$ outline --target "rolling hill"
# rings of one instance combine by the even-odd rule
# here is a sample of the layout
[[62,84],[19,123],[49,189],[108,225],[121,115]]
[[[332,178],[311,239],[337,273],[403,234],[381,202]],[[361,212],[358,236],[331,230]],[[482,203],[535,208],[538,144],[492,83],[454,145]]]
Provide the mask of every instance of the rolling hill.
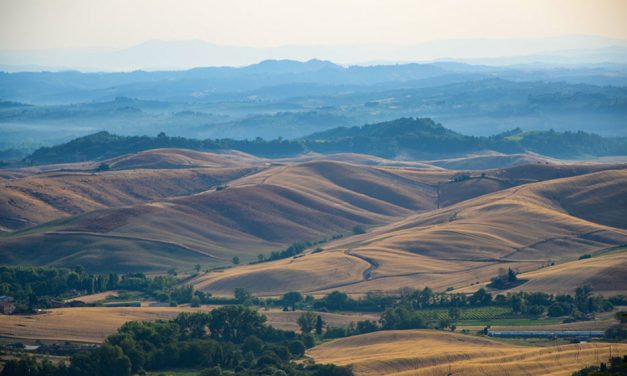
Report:
[[[436,188],[427,182],[450,178],[451,172],[422,171],[360,166],[326,161],[274,166],[264,171],[231,181],[228,188],[220,190],[213,189],[180,197],[157,200],[146,203],[91,211],[6,235],[0,239],[3,263],[19,263],[29,259],[29,263],[73,265],[80,262],[90,269],[140,269],[165,268],[171,265],[166,259],[177,265],[193,263],[226,263],[236,254],[248,260],[255,258],[258,253],[274,251],[293,242],[307,240],[315,241],[350,230],[354,225],[371,225],[387,223],[415,212],[433,209],[436,204]],[[203,169],[170,171],[192,173]]]
[[553,375],[568,375],[584,367],[607,359],[612,351],[620,353],[627,351],[627,344],[588,343],[543,347],[518,346],[507,344],[490,339],[442,331],[424,330],[406,330],[402,331],[384,331],[349,337],[322,344],[306,352],[319,363],[331,363],[341,365],[352,364],[356,376],[377,375],[401,375],[406,376],[459,374],[468,375],[528,375],[532,374]]
[[[84,264],[90,271],[146,271],[189,267],[197,263],[205,265],[226,265],[234,255],[248,261],[296,242],[321,241],[337,235],[348,235],[354,226],[383,226],[363,235],[350,236],[324,245],[323,257],[306,256],[301,259],[259,264],[208,275],[194,283],[211,291],[227,294],[240,284],[258,293],[273,294],[289,288],[279,282],[288,276],[295,281],[291,286],[319,292],[334,287],[356,292],[372,289],[394,289],[400,286],[421,284],[435,276],[433,287],[458,286],[469,277],[483,279],[510,262],[525,272],[552,261],[561,261],[560,257],[502,258],[506,251],[545,238],[547,231],[570,234],[573,219],[561,212],[562,223],[548,215],[546,231],[526,236],[500,233],[513,228],[515,221],[525,221],[538,215],[538,209],[550,203],[514,205],[510,221],[486,228],[510,214],[508,209],[477,209],[505,198],[501,195],[515,194],[513,186],[625,167],[620,165],[584,164],[537,164],[477,172],[448,170],[417,162],[397,162],[359,154],[313,154],[271,161],[236,152],[207,153],[183,149],[153,149],[101,161],[6,170],[2,182],[3,227],[10,232],[0,237],[0,261],[7,264],[68,265]],[[596,201],[579,197],[577,202],[560,202],[564,210],[590,216],[588,226],[616,226],[621,208],[596,208]],[[612,228],[600,230],[601,240],[587,240],[585,251],[618,243],[623,235]],[[474,224],[463,220],[459,212],[487,213]],[[622,181],[618,172],[607,179],[609,185]],[[600,196],[614,188],[598,186]],[[457,271],[453,279],[445,271]],[[106,164],[108,171],[98,171]],[[336,265],[345,265],[341,272]]]
[[[521,272],[534,270],[552,264],[576,260],[579,256],[627,243],[627,223],[624,218],[627,202],[627,170],[608,170],[572,177],[528,184],[499,191],[460,202],[444,208],[412,215],[394,223],[375,228],[368,233],[337,240],[325,245],[325,251],[292,260],[249,266],[222,273],[211,273],[198,278],[196,285],[208,291],[226,294],[235,287],[246,287],[259,294],[272,295],[295,289],[311,293],[319,293],[337,289],[353,293],[363,293],[374,290],[394,290],[404,286],[420,287],[429,286],[438,290],[488,281],[502,268],[510,267]],[[604,293],[617,291],[613,286],[624,286],[619,273],[607,273],[604,279],[588,279],[596,291]],[[332,259],[341,267],[343,278],[333,281],[328,277],[335,271],[320,265],[321,260]],[[256,284],[255,281],[262,280],[272,273],[273,284]],[[547,284],[545,292],[562,291],[563,287]],[[604,273],[595,268],[588,268],[590,273]],[[295,273],[304,277],[293,280]],[[306,274],[298,274],[303,270],[312,271]],[[355,271],[347,270],[351,264]],[[314,272],[323,269],[322,275]],[[607,262],[606,267],[616,267]]]
[[171,197],[184,196],[200,192],[259,170],[263,167],[261,161],[241,153],[219,154],[204,153],[185,150],[159,149],[124,156],[102,162],[109,167],[110,171],[97,171],[99,163],[92,163],[56,166],[41,168],[25,169],[24,175],[0,177],[0,231],[11,231],[53,220],[98,209],[126,206]]

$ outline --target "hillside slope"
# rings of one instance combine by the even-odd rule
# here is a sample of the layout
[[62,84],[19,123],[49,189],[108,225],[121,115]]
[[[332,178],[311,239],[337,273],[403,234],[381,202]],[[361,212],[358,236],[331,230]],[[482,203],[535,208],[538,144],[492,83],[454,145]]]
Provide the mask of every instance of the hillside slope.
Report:
[[406,376],[460,374],[471,376],[476,375],[569,375],[575,371],[608,358],[611,351],[621,353],[627,352],[627,344],[591,343],[544,347],[531,347],[510,345],[490,339],[442,331],[424,330],[407,330],[403,331],[384,331],[349,337],[325,343],[309,350],[307,354],[315,359],[316,363],[331,363],[339,365],[353,364],[356,376],[377,375],[401,375]]
[[[215,154],[163,149],[130,155],[105,162],[113,171],[95,172],[95,164],[88,166],[50,166],[48,170],[34,172],[26,169],[23,176],[18,175],[0,179],[0,231],[10,231],[64,217],[98,209],[125,206],[143,202],[197,193],[252,173],[262,168],[260,162],[240,156],[230,158]],[[188,169],[169,169],[186,165]]]
[[388,169],[358,166],[333,162],[312,162],[303,164],[276,166],[233,182],[227,189],[206,191],[196,194],[124,207],[97,210],[4,236],[0,240],[0,262],[73,265],[80,262],[92,270],[117,268],[146,270],[166,267],[167,262],[151,257],[151,253],[171,257],[176,264],[193,260],[203,263],[226,263],[235,255],[248,259],[255,258],[257,254],[277,250],[293,242],[307,240],[319,240],[335,234],[346,232],[356,225],[371,225],[387,223],[418,211],[435,209],[436,189],[423,180],[432,181],[442,178],[438,172],[428,172],[424,177],[421,171]]
[[[533,270],[552,263],[561,263],[577,259],[580,255],[627,243],[627,223],[621,213],[627,211],[627,170],[610,170],[573,177],[529,184],[481,196],[441,209],[413,215],[394,223],[376,228],[365,234],[338,240],[325,245],[323,254],[345,260],[357,258],[362,261],[354,267],[363,274],[337,283],[314,284],[315,276],[303,284],[287,282],[297,264],[299,269],[318,270],[319,256],[307,255],[294,264],[284,263],[272,273],[276,282],[271,288],[253,283],[255,275],[262,275],[274,265],[259,265],[238,272],[210,273],[197,281],[198,286],[215,293],[226,293],[236,287],[246,287],[261,294],[275,294],[287,291],[287,287],[308,292],[322,292],[338,289],[353,293],[363,293],[374,290],[392,290],[404,286],[441,288],[466,286],[470,283],[488,281],[501,268],[511,267],[521,272]],[[607,281],[593,286],[599,292],[607,291]]]

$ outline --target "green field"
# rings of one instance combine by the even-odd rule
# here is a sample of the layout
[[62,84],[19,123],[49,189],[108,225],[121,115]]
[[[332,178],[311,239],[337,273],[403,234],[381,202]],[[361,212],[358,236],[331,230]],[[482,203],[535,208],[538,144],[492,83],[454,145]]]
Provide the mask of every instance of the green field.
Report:
[[[510,308],[506,307],[492,306],[493,307],[459,308],[459,321],[476,320],[491,320],[507,318],[512,318],[514,315]],[[448,309],[441,308],[443,309],[424,309],[417,312],[426,319],[433,319],[437,320],[444,319],[449,319]]]
[[562,323],[562,318],[540,318],[536,319],[532,318],[511,318],[495,319],[473,320],[460,320],[457,324],[464,326],[481,326],[485,325],[500,326],[532,326],[553,325]]

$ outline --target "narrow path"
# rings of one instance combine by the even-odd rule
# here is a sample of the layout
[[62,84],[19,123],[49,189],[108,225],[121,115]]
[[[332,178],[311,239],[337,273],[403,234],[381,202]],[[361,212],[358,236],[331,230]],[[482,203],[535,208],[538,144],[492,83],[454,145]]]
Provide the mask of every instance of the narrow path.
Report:
[[352,249],[345,251],[345,254],[348,255],[355,257],[367,262],[367,263],[371,265],[362,273],[363,281],[368,281],[372,279],[372,274],[375,270],[379,268],[379,263],[374,260],[370,258],[361,255],[355,254],[353,253]]

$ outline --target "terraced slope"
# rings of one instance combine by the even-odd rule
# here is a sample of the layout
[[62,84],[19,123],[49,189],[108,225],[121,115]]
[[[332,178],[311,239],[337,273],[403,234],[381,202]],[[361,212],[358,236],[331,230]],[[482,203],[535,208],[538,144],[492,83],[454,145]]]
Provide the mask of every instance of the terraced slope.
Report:
[[379,375],[398,375],[408,376],[457,374],[470,376],[479,375],[567,375],[586,366],[599,363],[608,359],[611,345],[613,354],[627,352],[627,344],[591,343],[543,347],[529,347],[509,345],[489,339],[441,331],[423,330],[408,330],[404,331],[384,331],[350,337],[322,344],[306,352],[317,362],[342,365],[353,364],[356,376]]

